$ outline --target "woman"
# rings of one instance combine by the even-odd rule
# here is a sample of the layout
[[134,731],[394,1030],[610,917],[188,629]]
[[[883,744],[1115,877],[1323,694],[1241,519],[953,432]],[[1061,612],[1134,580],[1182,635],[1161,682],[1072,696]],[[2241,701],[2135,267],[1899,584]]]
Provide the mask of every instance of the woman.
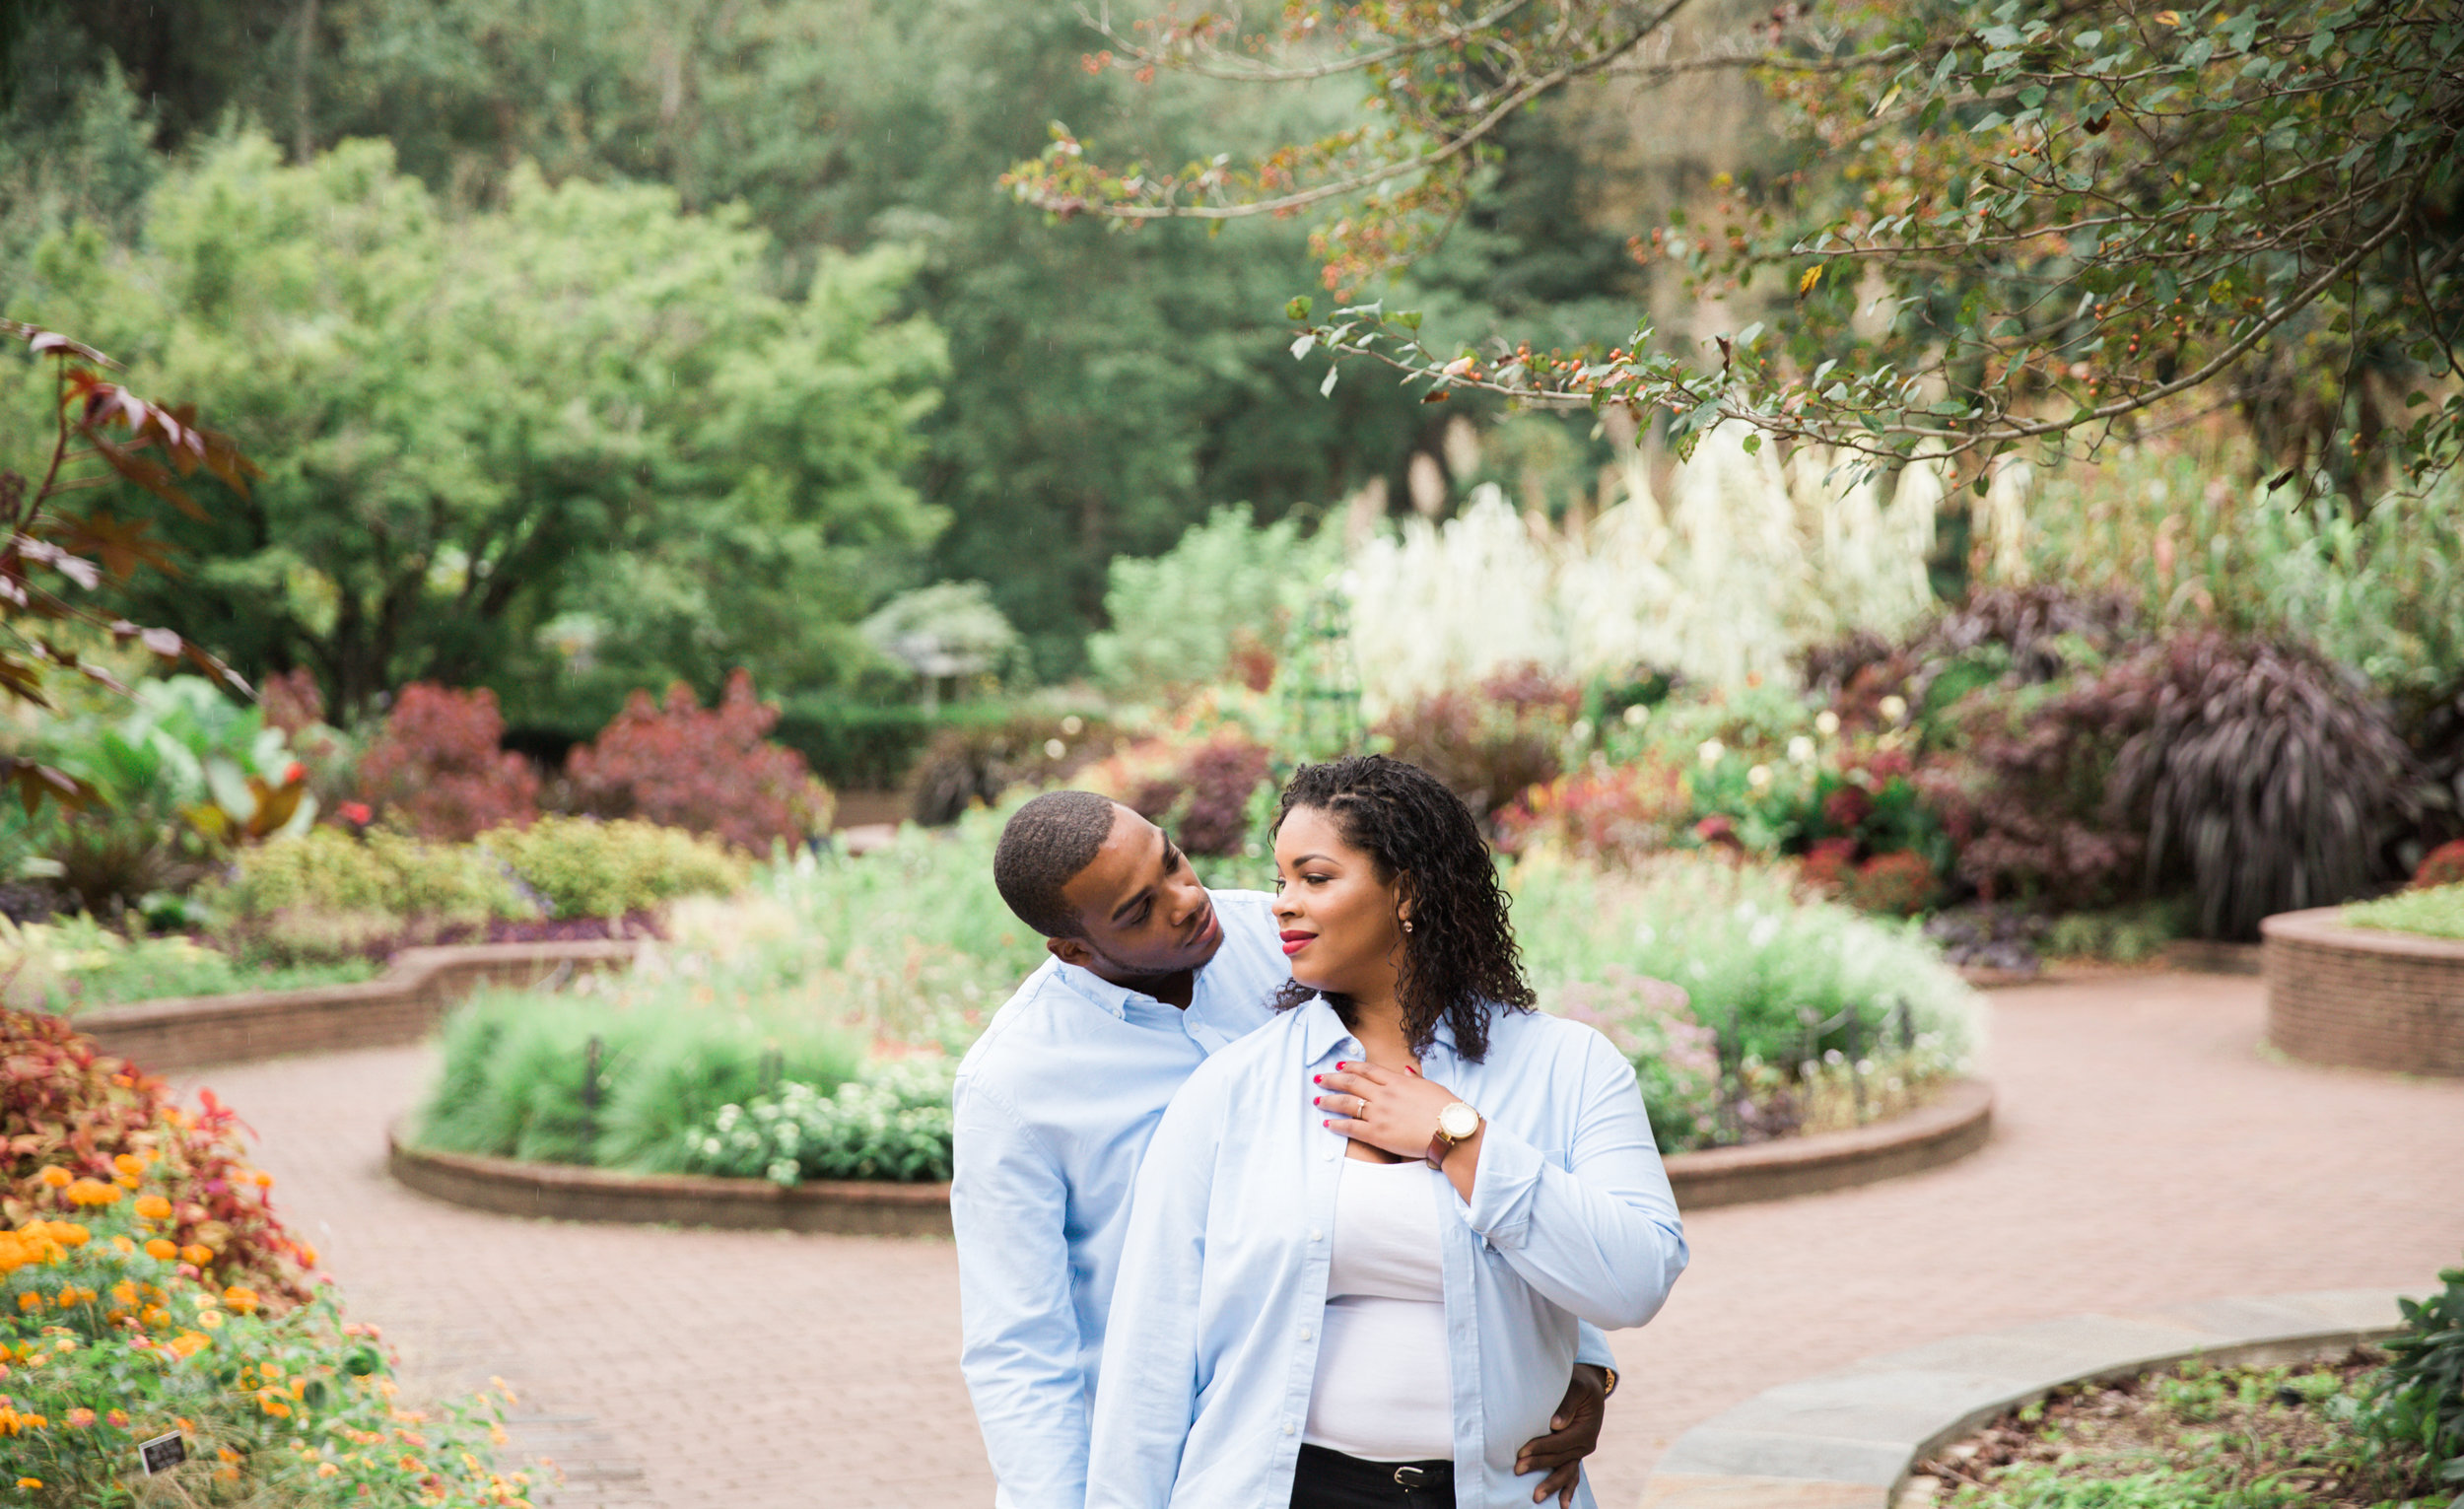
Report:
[[1515,1474],[1515,1445],[1543,1430],[1575,1355],[1578,1317],[1609,1329],[1649,1321],[1686,1261],[1681,1229],[1631,1066],[1591,1027],[1533,1012],[1494,867],[1470,810],[1424,771],[1378,756],[1303,768],[1283,793],[1275,834],[1278,920],[1293,972],[1276,1020],[1207,1060],[1169,1105],[1138,1175],[1094,1413],[1089,1508],[1344,1509],[1373,1504],[1493,1509],[1530,1504],[1539,1475]]

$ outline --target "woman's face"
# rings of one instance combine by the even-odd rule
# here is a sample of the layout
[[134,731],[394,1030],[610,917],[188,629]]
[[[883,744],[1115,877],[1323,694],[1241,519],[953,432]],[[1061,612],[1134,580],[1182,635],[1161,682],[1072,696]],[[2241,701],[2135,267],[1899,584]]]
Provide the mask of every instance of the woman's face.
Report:
[[1296,982],[1320,992],[1374,998],[1392,995],[1403,952],[1401,918],[1409,914],[1397,882],[1380,878],[1370,856],[1346,842],[1333,816],[1319,809],[1298,806],[1288,813],[1276,833],[1277,895],[1274,908],[1284,948]]

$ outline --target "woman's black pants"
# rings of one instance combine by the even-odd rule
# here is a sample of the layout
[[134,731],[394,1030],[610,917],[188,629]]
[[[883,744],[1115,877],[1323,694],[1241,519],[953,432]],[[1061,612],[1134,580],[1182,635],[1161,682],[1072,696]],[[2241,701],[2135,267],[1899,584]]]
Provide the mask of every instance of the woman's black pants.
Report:
[[1454,1468],[1450,1461],[1404,1463],[1371,1462],[1305,1443],[1300,1447],[1290,1509],[1454,1509]]

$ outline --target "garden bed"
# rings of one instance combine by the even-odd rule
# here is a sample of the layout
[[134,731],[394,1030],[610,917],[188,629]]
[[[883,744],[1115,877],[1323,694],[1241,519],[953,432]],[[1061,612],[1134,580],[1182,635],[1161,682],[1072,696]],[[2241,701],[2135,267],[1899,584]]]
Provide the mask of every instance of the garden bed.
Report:
[[[1687,1431],[1663,1455],[1645,1488],[1641,1509],[1893,1509],[1916,1465],[1990,1422],[2067,1386],[2136,1377],[2198,1357],[2216,1366],[2265,1366],[2342,1357],[2362,1343],[2383,1340],[2405,1329],[2394,1295],[2371,1291],[2333,1291],[2200,1302],[2145,1312],[2084,1316],[1954,1338],[1864,1360],[1838,1372],[1774,1388]],[[2107,1508],[2173,1503],[2167,1499],[2114,1500]]]
[[407,949],[396,954],[382,978],[356,984],[157,1000],[92,1009],[77,1017],[76,1027],[107,1051],[164,1073],[288,1055],[402,1045],[422,1040],[453,1004],[484,985],[529,987],[557,976],[630,963],[641,945],[635,940],[486,944]]
[[[418,1146],[398,1129],[388,1138],[390,1171],[405,1186],[452,1203],[499,1213],[563,1219],[899,1236],[948,1236],[950,1231],[948,1183],[901,1184],[869,1180],[807,1180],[789,1188],[765,1179],[633,1173],[582,1166],[445,1152]],[[1681,1211],[1826,1192],[1942,1166],[1979,1149],[1990,1135],[1992,1096],[1987,1085],[1959,1079],[1916,1112],[1865,1127],[1760,1143],[1673,1154],[1665,1162]]]
[[2290,1056],[2318,1063],[2420,1074],[2464,1075],[2464,941],[2347,924],[2342,908],[2324,908],[2271,916],[2262,926],[2268,999],[2268,1042]]
[[2370,1509],[2399,1495],[2402,1486],[2352,1428],[2389,1355],[2365,1344],[2340,1356],[2306,1363],[2226,1368],[2200,1361],[2130,1378],[2066,1387],[2005,1413],[1973,1435],[1939,1450],[1919,1467],[1895,1501],[1895,1509],[1950,1502],[1978,1509],[2021,1509],[2041,1505],[2158,1504],[2318,1505],[2323,1509]]

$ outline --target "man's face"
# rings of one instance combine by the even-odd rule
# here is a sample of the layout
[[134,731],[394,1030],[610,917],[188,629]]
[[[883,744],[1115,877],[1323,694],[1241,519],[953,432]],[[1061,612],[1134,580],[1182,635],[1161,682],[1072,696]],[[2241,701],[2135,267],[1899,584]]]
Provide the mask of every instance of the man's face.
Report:
[[1223,933],[1206,892],[1185,857],[1157,826],[1126,807],[1116,806],[1114,828],[1092,861],[1061,890],[1080,919],[1085,936],[1049,940],[1049,948],[1064,962],[1084,967],[1117,983],[1171,975],[1204,966],[1221,946]]

